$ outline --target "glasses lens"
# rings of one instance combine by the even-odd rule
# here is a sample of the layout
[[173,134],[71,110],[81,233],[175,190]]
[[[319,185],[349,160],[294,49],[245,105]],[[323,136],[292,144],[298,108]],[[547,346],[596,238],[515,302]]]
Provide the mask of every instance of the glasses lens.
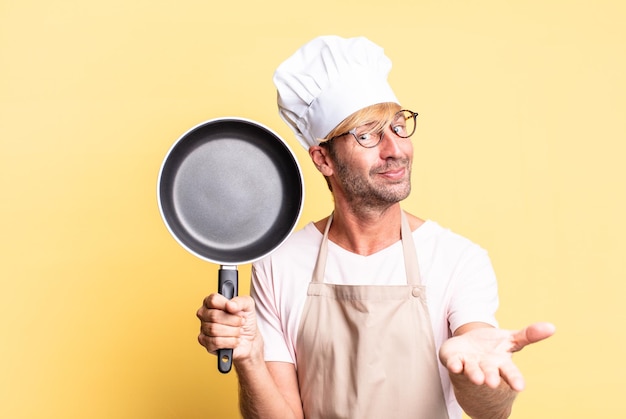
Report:
[[376,123],[371,123],[359,127],[352,130],[350,132],[355,138],[360,145],[367,148],[371,148],[376,146],[380,141],[381,136],[379,132],[376,132]]
[[413,112],[406,110],[402,110],[395,114],[394,118],[391,124],[392,129],[397,136],[404,138],[410,137],[415,132],[416,126],[416,122],[415,115]]

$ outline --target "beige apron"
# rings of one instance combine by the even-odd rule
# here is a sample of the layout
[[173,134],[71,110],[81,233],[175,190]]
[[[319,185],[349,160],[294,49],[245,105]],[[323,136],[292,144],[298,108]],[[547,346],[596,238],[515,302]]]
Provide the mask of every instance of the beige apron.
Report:
[[448,419],[448,415],[439,374],[435,345],[425,295],[425,288],[421,284],[415,247],[407,218],[403,211],[401,232],[408,285],[378,286],[357,286],[326,284],[324,278],[328,244],[328,233],[332,220],[332,214],[328,220],[299,326],[296,350],[299,386],[306,419],[359,418],[376,418]]

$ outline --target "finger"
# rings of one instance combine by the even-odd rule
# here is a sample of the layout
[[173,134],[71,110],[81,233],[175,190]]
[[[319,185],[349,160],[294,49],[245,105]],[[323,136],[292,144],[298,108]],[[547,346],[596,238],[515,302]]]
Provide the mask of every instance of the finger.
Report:
[[450,373],[456,374],[459,374],[463,372],[463,363],[459,358],[455,357],[450,359],[447,361],[446,366]]
[[226,305],[229,300],[222,295],[217,293],[213,293],[206,297],[203,302],[203,307],[209,309],[213,309],[224,310]]
[[241,333],[241,319],[239,316],[229,315],[217,310],[211,310],[212,313],[216,313],[228,319],[235,319],[235,324],[231,325],[222,323],[210,322],[202,322],[201,325],[198,340],[211,354],[221,348],[233,348],[239,344]]
[[483,385],[485,382],[485,375],[483,371],[478,362],[466,360],[463,364],[463,374],[474,384],[479,385]]
[[239,321],[235,324],[230,324],[207,322],[202,322],[201,325],[200,332],[205,335],[209,337],[239,337],[241,334],[241,321]]
[[201,322],[201,328],[208,327],[214,324],[240,328],[246,323],[245,317],[238,313],[234,314],[229,313],[221,310],[215,309],[205,309],[207,308],[199,310],[198,316]]
[[198,341],[201,345],[205,347],[208,352],[215,354],[219,349],[226,348],[235,348],[239,345],[240,339],[235,337],[211,337],[201,333],[198,337]]
[[515,391],[519,392],[523,390],[525,386],[525,382],[523,376],[521,372],[515,365],[512,361],[505,364],[500,367],[500,374],[503,380]]
[[497,388],[501,382],[500,369],[495,365],[490,363],[486,363],[481,365],[484,376],[484,384],[493,389]]
[[202,307],[197,311],[196,316],[203,321],[210,321],[208,315],[214,310],[226,312],[232,314],[241,314],[243,312],[250,312],[254,310],[254,302],[251,297],[247,296],[235,297],[230,300],[218,293],[215,293],[208,296],[204,299]]
[[530,343],[534,343],[545,339],[551,336],[555,333],[556,328],[553,324],[544,322],[536,323],[531,325],[526,328],[526,337]]
[[245,320],[241,315],[235,314],[230,314],[222,310],[218,309],[207,309],[206,307],[202,306],[196,313],[197,318],[201,321],[201,324],[208,323],[219,323],[234,326],[240,326],[244,324]]
[[555,332],[555,326],[550,323],[541,322],[539,323],[535,323],[519,331],[514,334],[514,341],[515,345],[512,349],[513,352],[518,351],[530,344],[538,342],[552,336]]

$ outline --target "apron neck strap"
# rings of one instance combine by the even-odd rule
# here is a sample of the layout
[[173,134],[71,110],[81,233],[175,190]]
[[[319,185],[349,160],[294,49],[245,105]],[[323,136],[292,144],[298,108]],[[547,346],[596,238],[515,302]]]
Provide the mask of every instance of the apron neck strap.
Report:
[[[407,277],[407,284],[412,285],[421,285],[420,273],[415,244],[412,236],[412,232],[405,212],[401,210],[401,236],[405,268]],[[312,278],[312,282],[323,283],[328,249],[328,235],[333,218],[333,213],[331,213],[327,221],[324,232]]]

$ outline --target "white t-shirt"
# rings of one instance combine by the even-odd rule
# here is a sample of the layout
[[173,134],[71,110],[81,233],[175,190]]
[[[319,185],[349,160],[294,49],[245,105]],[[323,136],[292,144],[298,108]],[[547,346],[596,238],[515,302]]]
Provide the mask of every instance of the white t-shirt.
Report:
[[[477,245],[429,220],[413,232],[422,284],[426,286],[426,295],[437,352],[445,340],[459,327],[469,322],[482,322],[497,326],[495,317],[498,301],[496,278],[487,252]],[[280,247],[269,256],[253,264],[251,293],[256,302],[259,329],[264,339],[266,361],[278,361],[294,363],[297,358],[295,352],[298,327],[323,235],[317,229],[312,222],[295,233]],[[354,285],[393,285],[406,284],[406,279],[401,240],[371,256],[363,256],[352,253],[329,241],[325,278],[326,283]],[[459,408],[456,402],[446,369],[440,364],[440,373],[450,417],[461,417]]]

